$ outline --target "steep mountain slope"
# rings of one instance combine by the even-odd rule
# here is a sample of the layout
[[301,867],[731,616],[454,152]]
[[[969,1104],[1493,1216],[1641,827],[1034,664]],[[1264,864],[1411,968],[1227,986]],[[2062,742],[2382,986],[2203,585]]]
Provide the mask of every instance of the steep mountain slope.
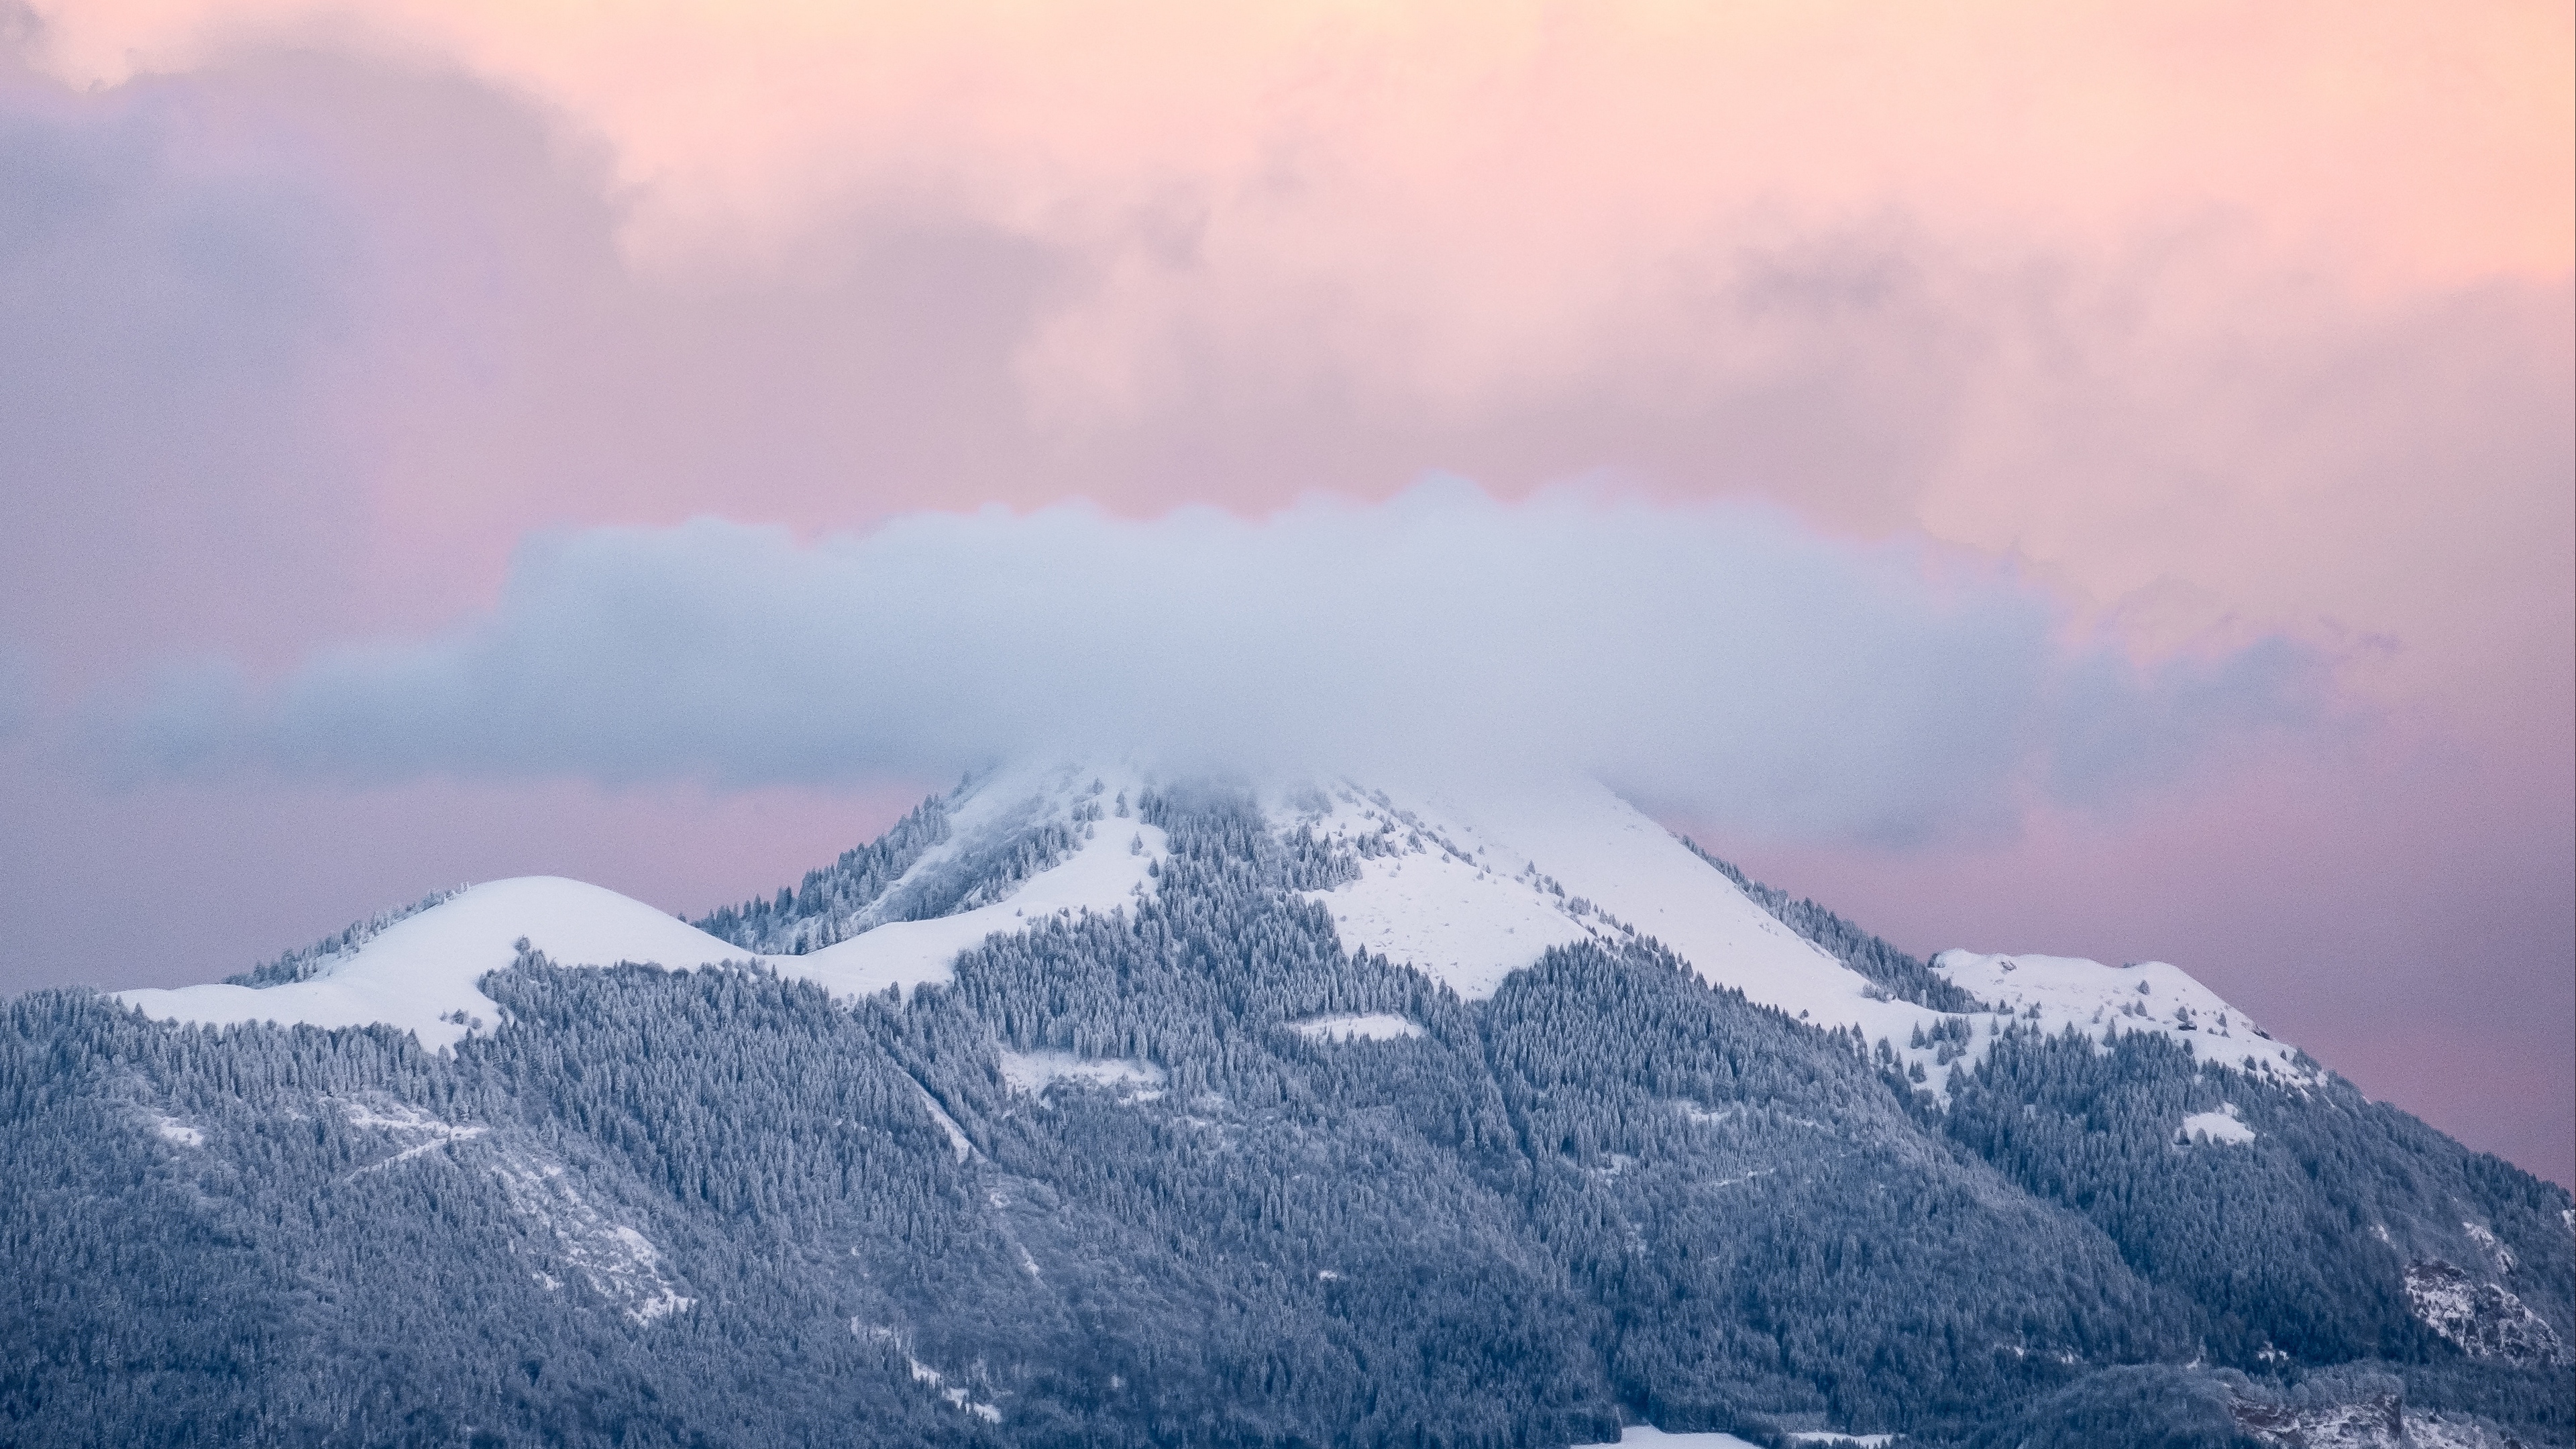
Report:
[[1722,870],[1594,786],[1573,782],[1497,795],[1320,784],[1250,791],[1088,767],[999,773],[939,799],[795,889],[688,925],[577,882],[510,881],[443,896],[219,988],[22,997],[0,1030],[0,1259],[21,1291],[0,1310],[0,1438],[22,1443],[413,1443],[1560,1444],[1614,1440],[1624,1422],[1777,1442],[1834,1432],[1911,1435],[1910,1443],[2294,1444],[2337,1415],[2464,1443],[2568,1444],[2576,1421],[2564,1346],[2576,1328],[2576,1242],[2567,1195],[2365,1099],[2173,969],[1947,953],[1927,963]]

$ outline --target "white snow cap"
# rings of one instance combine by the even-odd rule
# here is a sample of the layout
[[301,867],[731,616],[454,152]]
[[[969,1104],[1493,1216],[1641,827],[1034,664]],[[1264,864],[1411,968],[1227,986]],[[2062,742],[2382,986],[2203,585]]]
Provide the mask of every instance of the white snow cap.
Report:
[[527,877],[478,885],[395,923],[307,980],[263,987],[219,984],[119,992],[118,999],[159,1019],[214,1024],[261,1021],[335,1028],[383,1023],[413,1031],[427,1048],[451,1046],[481,1025],[496,1025],[501,1011],[476,985],[486,973],[510,966],[521,937],[561,966],[604,966],[632,961],[683,969],[751,955],[643,903],[601,887],[559,877]]

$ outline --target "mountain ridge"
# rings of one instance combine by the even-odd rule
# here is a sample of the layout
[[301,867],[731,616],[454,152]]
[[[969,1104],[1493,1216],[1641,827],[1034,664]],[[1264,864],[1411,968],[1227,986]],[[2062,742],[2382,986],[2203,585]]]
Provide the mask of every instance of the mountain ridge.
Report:
[[[1381,791],[1339,782],[1277,786],[1254,794],[1271,826],[1348,850],[1343,873],[1317,890],[1347,943],[1405,961],[1475,997],[1536,960],[1548,944],[1640,937],[1668,945],[1716,982],[1745,986],[1755,999],[1901,1047],[1906,1065],[1946,1068],[1969,1053],[1942,1050],[1960,1016],[1991,1012],[1951,971],[1994,982],[2016,969],[2013,957],[1948,951],[1926,965],[1810,901],[1793,901],[1642,816],[1597,786],[1560,784],[1496,824],[1471,822],[1435,796],[1407,807]],[[801,890],[702,916],[687,935],[659,928],[662,913],[595,887],[537,877],[452,890],[384,918],[325,970],[306,969],[294,984],[326,975],[367,975],[370,943],[422,913],[493,913],[486,936],[569,931],[568,941],[537,944],[563,965],[645,961],[677,967],[758,960],[847,996],[941,980],[941,960],[990,931],[1012,929],[1032,912],[1115,908],[1143,893],[1163,852],[1159,828],[1133,818],[1128,842],[1141,870],[1120,870],[1093,846],[1153,790],[1137,771],[1069,765],[990,773],[923,802],[876,841],[807,876]],[[2162,977],[2189,1032],[2204,1018],[2231,1042],[2244,1015],[2166,963],[2131,963],[2123,980],[2076,958],[2030,958],[2058,963],[2048,1019],[2055,1026],[2082,1015],[2090,1025],[2164,1026],[2165,1002],[2152,1016],[2119,996]],[[361,1005],[318,1004],[304,1017],[293,1000],[201,987],[126,991],[119,998],[168,1020],[230,1021],[267,1007],[273,1021],[357,1025]],[[1623,877],[1591,888],[1642,895],[1626,877],[1652,873],[1663,900],[1699,898],[1687,919],[1650,903],[1626,921],[1579,889],[1585,870]],[[424,1023],[417,1005],[386,1010],[433,1047],[456,1040],[454,1013],[483,1017],[490,1003],[448,987],[454,999]],[[2251,1027],[2244,1051],[2295,1077],[2313,1074],[2313,1064]],[[1681,864],[1684,854],[1714,868],[1734,889],[1719,890]],[[1550,848],[1579,883],[1574,894],[1540,862]],[[551,919],[538,931],[507,929],[516,911]],[[406,952],[388,970],[415,970]]]

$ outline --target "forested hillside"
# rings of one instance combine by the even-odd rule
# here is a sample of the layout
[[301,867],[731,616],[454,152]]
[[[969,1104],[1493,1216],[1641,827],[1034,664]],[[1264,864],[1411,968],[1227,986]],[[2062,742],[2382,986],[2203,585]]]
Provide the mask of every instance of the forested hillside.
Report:
[[[2159,1033],[2054,1034],[1990,1009],[1829,911],[1756,892],[1785,922],[1942,1018],[1943,1081],[1919,1081],[1897,1047],[1713,989],[1652,937],[1559,945],[1479,1000],[1341,939],[1315,893],[1355,874],[1349,851],[1214,788],[1140,796],[1133,817],[1165,832],[1153,890],[1115,908],[1036,916],[964,953],[947,982],[846,1000],[763,967],[562,969],[533,948],[482,984],[507,1018],[439,1053],[392,1027],[171,1026],[88,991],[36,992],[7,1005],[0,1057],[0,1440],[19,1445],[1556,1445],[1616,1440],[1622,1424],[1728,1430],[1762,1445],[1827,1431],[1898,1434],[1913,1444],[2171,1446],[2327,1443],[2326,1426],[2378,1415],[2422,1443],[2564,1445],[2576,1438],[2576,1222],[2568,1195],[2325,1077],[2308,1084],[2201,1060]],[[991,902],[1068,850],[1087,820],[1043,822],[889,906],[908,869],[948,837],[937,801],[796,890],[710,917],[707,930],[773,952],[827,944],[868,923]]]

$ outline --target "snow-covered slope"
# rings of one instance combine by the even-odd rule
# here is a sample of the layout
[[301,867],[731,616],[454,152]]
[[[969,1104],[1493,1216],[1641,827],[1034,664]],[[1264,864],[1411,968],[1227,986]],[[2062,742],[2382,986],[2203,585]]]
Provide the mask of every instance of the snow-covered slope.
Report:
[[1982,1000],[2056,1033],[2072,1026],[2089,1035],[2150,1030],[2169,1035],[2189,1048],[2198,1060],[2306,1081],[2315,1074],[2295,1047],[2271,1038],[2242,1013],[2175,965],[2150,961],[2115,968],[2087,959],[2032,955],[1983,955],[1956,948],[1934,957],[1933,968]]
[[390,926],[308,980],[263,987],[218,984],[119,992],[118,998],[156,1018],[218,1025],[255,1021],[337,1027],[383,1023],[414,1031],[427,1048],[445,1047],[498,1020],[499,1008],[476,986],[483,974],[510,966],[521,937],[560,965],[597,966],[633,961],[686,969],[747,954],[643,903],[601,887],[558,877],[529,877],[476,885]]
[[[729,961],[761,963],[792,979],[810,980],[841,997],[947,981],[955,956],[997,932],[1015,931],[1046,915],[1118,908],[1151,891],[1151,869],[1164,853],[1163,832],[1130,817],[1110,816],[1104,807],[1095,819],[1075,819],[1076,843],[1068,854],[984,904],[930,920],[890,922],[806,955],[763,956],[744,950],[615,891],[560,877],[529,877],[475,885],[391,924],[302,981],[259,987],[219,984],[120,991],[117,998],[157,1019],[214,1024],[260,1021],[334,1028],[383,1023],[414,1032],[425,1047],[443,1049],[498,1021],[501,1009],[476,985],[485,974],[511,965],[521,938],[559,967],[602,966],[630,962],[680,970]],[[1082,807],[1104,795],[1066,771],[995,776],[961,802],[956,838],[917,863],[902,883],[958,869],[1014,831],[1096,812]]]
[[[1551,946],[1649,936],[1687,961],[1703,979],[1821,1027],[1852,1026],[1869,1042],[1885,1041],[1908,1066],[1921,1063],[1936,1094],[1952,1062],[1974,1065],[1998,1023],[1980,1022],[1966,1041],[1957,1041],[1958,1018],[1899,999],[1798,935],[1665,829],[1601,786],[1568,778],[1549,786],[1464,792],[1431,787],[1392,792],[1347,783],[1273,791],[1267,808],[1280,829],[1306,828],[1361,853],[1361,879],[1313,896],[1331,912],[1343,944],[1419,968],[1471,1000],[1491,995],[1511,972],[1533,964]],[[1933,963],[1949,979],[2027,1025],[2104,1037],[2109,1031],[2155,1030],[2175,1035],[2204,1059],[2307,1077],[2294,1048],[2259,1034],[2245,1016],[2177,968],[2161,963],[2116,969],[2070,958],[1985,956],[1951,950]],[[1947,1045],[1932,1033],[1947,1022],[1953,1036]]]
[[1465,797],[1459,791],[1417,788],[1394,794],[1346,783],[1279,793],[1270,813],[1283,829],[1306,828],[1361,852],[1361,880],[1313,895],[1332,915],[1344,944],[1414,966],[1472,1000],[1491,995],[1511,972],[1534,964],[1549,947],[1591,939],[1608,943],[1649,936],[1687,961],[1703,979],[1817,1025],[1858,1027],[1864,1037],[1930,1063],[1937,1048],[1907,1046],[1942,1014],[1898,999],[1790,930],[1666,830],[1603,787],[1584,779]]
[[[804,955],[755,955],[610,890],[544,876],[475,886],[396,922],[332,960],[309,980],[264,987],[217,985],[120,993],[155,1018],[216,1023],[262,1020],[334,1027],[383,1022],[413,1031],[431,1048],[449,1046],[500,1016],[475,983],[511,961],[520,938],[563,967],[645,962],[673,969],[749,960],[847,997],[946,981],[959,952],[1049,916],[1118,909],[1150,896],[1167,841],[1135,811],[1153,781],[1133,768],[1064,765],[997,771],[947,798],[950,830],[854,919],[858,933]],[[1974,1063],[1995,1029],[1903,1000],[1799,936],[1669,832],[1596,783],[1570,778],[1535,786],[1380,790],[1349,782],[1272,787],[1262,793],[1264,812],[1279,831],[1309,830],[1357,858],[1359,878],[1317,893],[1346,948],[1379,953],[1481,1000],[1556,945],[1652,938],[1684,959],[1703,979],[1820,1027],[1846,1027],[1891,1049],[1937,1093],[1953,1062]],[[1949,952],[1933,963],[1950,980],[2024,1024],[2097,1036],[2148,1029],[2174,1035],[2203,1059],[2306,1078],[2299,1056],[2177,968],[2160,963],[2116,969],[2077,959]]]
[[1151,892],[1149,868],[1166,853],[1163,831],[1131,818],[1108,818],[1088,823],[1090,833],[1068,857],[991,904],[927,920],[889,922],[806,955],[763,958],[785,975],[818,983],[836,995],[850,996],[945,980],[957,955],[992,935],[1020,930],[1046,916],[1118,908]]
[[1372,790],[1348,783],[1289,796],[1271,812],[1284,828],[1304,827],[1361,853],[1361,879],[1315,896],[1332,914],[1345,945],[1414,965],[1471,999],[1490,996],[1510,972],[1532,964],[1551,946],[1647,934],[1678,952],[1712,981],[1744,987],[1759,1000],[1800,1009],[1833,1008],[1825,1020],[1851,1020],[1843,1005],[1862,1001],[1867,982],[1787,929],[1663,829],[1598,784],[1572,780],[1465,801],[1448,792]]

